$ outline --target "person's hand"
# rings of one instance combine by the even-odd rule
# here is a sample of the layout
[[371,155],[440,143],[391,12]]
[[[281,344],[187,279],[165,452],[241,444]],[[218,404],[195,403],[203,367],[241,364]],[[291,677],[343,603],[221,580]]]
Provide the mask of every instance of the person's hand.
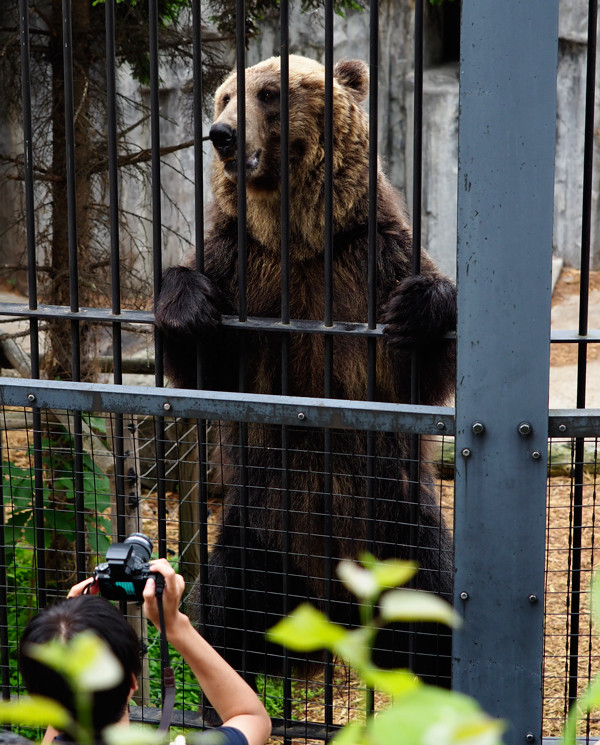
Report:
[[68,593],[67,598],[77,597],[83,594],[90,594],[94,595],[99,594],[100,590],[96,577],[91,577],[73,586]]
[[[178,610],[185,587],[185,581],[181,575],[177,574],[165,558],[150,561],[150,571],[162,574],[164,578],[164,586],[162,598],[163,610],[167,636],[173,633],[182,622],[189,622],[186,616]],[[144,602],[143,607],[143,613],[156,627],[160,631],[160,624],[158,606],[156,595],[155,581],[150,577],[146,583],[143,593]]]

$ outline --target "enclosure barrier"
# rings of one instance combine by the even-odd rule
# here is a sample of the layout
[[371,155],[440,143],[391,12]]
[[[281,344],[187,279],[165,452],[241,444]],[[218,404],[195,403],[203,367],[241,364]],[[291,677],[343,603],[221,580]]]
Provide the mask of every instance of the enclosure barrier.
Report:
[[[134,528],[151,532],[159,555],[179,559],[181,570],[206,582],[206,567],[219,519],[221,493],[227,485],[227,466],[218,448],[220,422],[240,423],[240,462],[247,464],[249,440],[277,427],[282,473],[287,473],[293,435],[313,426],[324,431],[314,450],[324,453],[324,525],[332,518],[334,433],[359,431],[370,501],[377,459],[376,432],[411,434],[410,475],[414,503],[421,446],[434,441],[442,477],[434,485],[446,523],[454,526],[455,604],[466,622],[453,638],[452,685],[476,697],[487,711],[508,721],[505,743],[550,742],[557,737],[566,708],[598,668],[597,647],[589,625],[589,578],[593,567],[600,411],[585,408],[587,350],[600,340],[600,330],[588,327],[597,1],[590,0],[583,222],[579,329],[550,331],[553,188],[556,105],[558,0],[461,0],[461,27],[457,273],[459,313],[456,338],[458,362],[455,408],[420,405],[415,364],[411,404],[385,404],[374,401],[376,351],[384,332],[376,317],[376,241],[378,97],[380,5],[370,3],[370,205],[368,315],[365,324],[334,317],[333,254],[333,2],[326,0],[324,12],[325,112],[325,317],[293,318],[290,312],[288,62],[290,45],[288,0],[281,0],[281,315],[276,318],[251,317],[247,308],[246,175],[241,158],[238,173],[239,308],[222,322],[251,342],[255,332],[277,335],[281,348],[281,396],[249,393],[243,363],[238,392],[202,391],[202,353],[198,352],[198,391],[165,388],[160,334],[155,337],[153,386],[125,384],[124,335],[132,328],[151,328],[151,310],[122,308],[121,197],[115,0],[106,0],[106,145],[111,281],[111,308],[80,305],[77,211],[79,164],[75,130],[83,103],[73,88],[73,3],[63,0],[60,22],[66,141],[64,175],[68,243],[69,302],[62,305],[39,303],[40,230],[35,217],[41,207],[39,129],[32,116],[39,78],[32,75],[32,4],[19,0],[22,94],[23,165],[28,271],[28,302],[0,302],[0,316],[27,321],[30,343],[29,370],[0,380],[3,423],[0,558],[0,642],[3,697],[17,693],[13,642],[33,609],[47,605],[70,582],[87,577],[111,537],[121,540]],[[295,680],[288,659],[277,695],[264,681],[262,694],[281,703],[274,716],[274,734],[287,740],[328,739],[346,716],[360,716],[356,681],[330,659],[318,681]],[[150,0],[148,18],[152,276],[155,298],[161,289],[162,247],[160,54],[158,2]],[[199,1],[192,1],[193,110],[196,265],[202,269],[204,216],[202,99],[203,23]],[[413,272],[420,272],[423,43],[424,2],[416,0],[414,17]],[[286,382],[292,336],[305,333],[324,339],[323,398],[290,397]],[[335,338],[365,338],[369,363],[366,401],[349,401],[332,398]],[[578,345],[577,409],[548,411],[549,343]],[[112,383],[82,382],[81,336],[91,324],[112,330]],[[42,336],[52,321],[70,328],[71,381],[42,380]],[[176,723],[203,727],[197,688],[181,673],[181,704]],[[239,147],[245,139],[244,69],[246,65],[246,25],[237,23]],[[283,514],[282,592],[288,605],[286,569],[296,515]],[[156,695],[148,689],[149,668],[134,719],[156,722]],[[580,732],[587,743],[600,734],[598,722],[591,717]],[[331,544],[323,559],[333,582]],[[247,16],[243,0],[236,0],[237,20]],[[382,700],[369,693],[366,708],[378,708]],[[72,551],[73,566],[57,560]]]

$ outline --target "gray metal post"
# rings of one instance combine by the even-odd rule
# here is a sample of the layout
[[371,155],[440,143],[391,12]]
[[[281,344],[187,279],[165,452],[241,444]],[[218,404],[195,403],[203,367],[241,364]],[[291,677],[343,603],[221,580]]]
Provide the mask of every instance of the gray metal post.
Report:
[[462,0],[458,204],[458,278],[459,291],[455,541],[456,545],[455,604],[464,617],[465,627],[454,636],[454,688],[475,696],[489,713],[508,719],[507,745],[541,741],[541,687],[546,477],[547,453],[550,305],[558,15],[558,0]]

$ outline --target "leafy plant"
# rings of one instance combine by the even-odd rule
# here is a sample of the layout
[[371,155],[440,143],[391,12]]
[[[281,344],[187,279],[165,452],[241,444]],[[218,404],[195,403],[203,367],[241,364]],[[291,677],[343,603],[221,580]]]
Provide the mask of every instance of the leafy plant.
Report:
[[[44,510],[45,527],[51,529],[44,532],[48,546],[53,531],[58,532],[70,541],[75,542],[76,529],[74,505],[76,489],[74,447],[73,437],[66,430],[58,440],[42,439],[42,465],[44,472],[42,496],[44,506],[49,507],[53,502],[54,510]],[[11,510],[6,522],[8,557],[9,562],[18,543],[35,546],[35,471],[33,467],[23,468],[7,461],[2,461],[2,475],[4,494],[10,498]],[[102,514],[110,505],[110,480],[97,466],[88,453],[82,453],[82,483],[84,515],[88,530],[88,540],[94,552],[104,555],[110,543],[111,522]],[[33,448],[29,447],[28,454],[30,462],[33,456]],[[60,504],[55,500],[56,495],[60,495]]]
[[433,742],[447,745],[500,745],[504,725],[502,721],[488,717],[474,700],[464,695],[424,684],[409,671],[404,669],[388,670],[377,667],[372,660],[373,643],[380,627],[393,622],[434,621],[457,627],[461,620],[448,604],[432,594],[397,587],[407,583],[416,572],[414,563],[395,560],[379,561],[366,553],[359,564],[343,560],[338,567],[338,576],[360,601],[361,627],[349,630],[332,622],[322,613],[309,604],[302,604],[268,632],[268,639],[298,652],[311,652],[325,648],[352,667],[367,686],[391,695],[392,699],[390,706],[376,715],[367,715],[365,721],[350,722],[337,733],[334,739],[336,745],[426,745]]
[[257,677],[256,685],[258,694],[270,717],[277,718],[282,717],[284,712],[283,701],[283,681],[279,678],[272,678],[262,675]]
[[[587,688],[577,699],[571,707],[563,731],[563,745],[576,745],[577,735],[577,725],[579,720],[593,711],[600,709],[600,674],[594,677],[590,682]],[[596,626],[600,625],[600,576],[597,572],[593,577],[591,587],[591,610],[593,622]]]
[[[197,681],[191,670],[179,654],[172,649],[169,653],[170,661],[175,677],[176,694],[175,699],[176,706],[188,709],[198,708],[201,702],[201,692]],[[155,705],[160,707],[162,698],[162,688],[160,650],[160,634],[154,626],[148,625],[148,632],[149,700]]]

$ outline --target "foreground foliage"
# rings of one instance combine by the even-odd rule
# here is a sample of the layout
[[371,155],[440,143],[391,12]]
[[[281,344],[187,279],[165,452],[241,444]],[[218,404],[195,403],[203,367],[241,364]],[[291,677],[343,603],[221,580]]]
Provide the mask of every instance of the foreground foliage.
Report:
[[464,695],[424,684],[409,671],[404,669],[388,670],[377,667],[372,660],[372,649],[376,634],[381,627],[392,622],[432,621],[454,626],[460,625],[460,618],[448,604],[433,594],[397,587],[407,583],[416,573],[416,564],[397,560],[378,561],[366,554],[359,564],[349,561],[340,562],[337,575],[359,600],[362,626],[350,630],[329,621],[326,616],[309,604],[303,604],[269,631],[269,639],[297,652],[308,652],[325,649],[355,669],[366,686],[388,694],[393,698],[390,706],[374,715],[367,715],[364,722],[349,722],[334,738],[335,745],[449,745],[500,745],[505,723],[488,716],[474,700]]

